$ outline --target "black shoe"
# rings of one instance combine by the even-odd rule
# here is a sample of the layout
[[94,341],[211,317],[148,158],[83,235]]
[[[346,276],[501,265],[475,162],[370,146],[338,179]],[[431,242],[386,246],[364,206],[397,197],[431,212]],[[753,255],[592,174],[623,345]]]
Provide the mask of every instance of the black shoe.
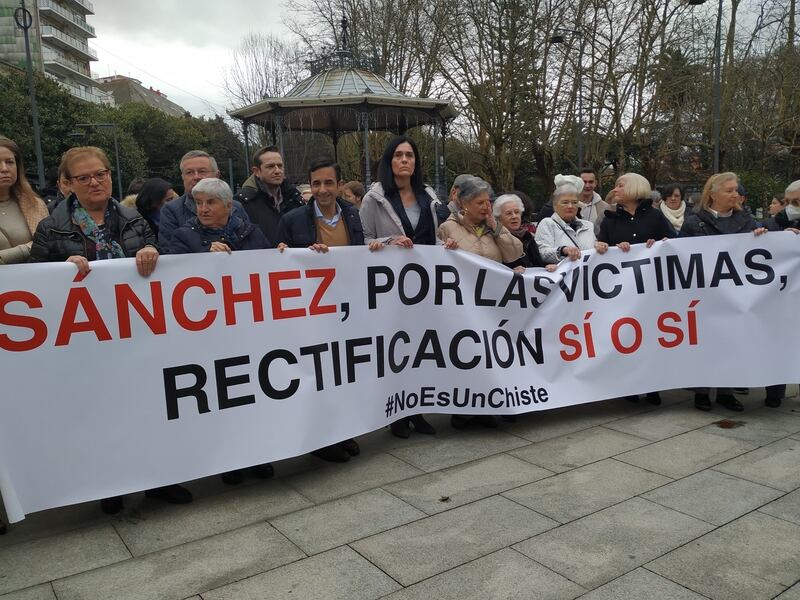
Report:
[[410,423],[414,425],[414,430],[419,433],[429,435],[434,435],[436,432],[435,428],[426,421],[422,415],[415,415],[410,418]]
[[659,392],[651,392],[646,394],[646,398],[649,403],[656,406],[661,405],[662,401]]
[[310,453],[328,462],[333,462],[342,463],[350,461],[350,456],[346,450],[337,444],[333,444],[333,445],[318,449]]
[[406,439],[410,437],[410,433],[409,422],[407,418],[403,418],[399,420],[394,422],[390,426],[391,433],[396,437]]
[[718,394],[716,402],[721,405],[725,408],[733,411],[740,412],[744,410],[744,408],[740,401],[731,394]]
[[503,415],[501,419],[505,422],[513,423],[517,422],[517,416],[515,415]]
[[263,464],[257,465],[250,467],[249,472],[255,477],[261,479],[269,479],[273,477],[275,472],[272,463],[265,463]]
[[123,496],[115,496],[117,497],[106,498],[101,500],[100,503],[101,511],[106,514],[111,515],[119,513],[123,508]]
[[241,469],[237,469],[222,474],[221,478],[224,483],[228,485],[238,485],[244,482],[244,474]]
[[471,417],[467,415],[451,415],[451,426],[455,429],[462,429],[466,428],[470,421]]
[[733,388],[733,393],[741,395],[745,395],[749,394],[749,388]]
[[711,403],[709,395],[704,393],[696,393],[694,403],[696,409],[704,411],[711,411]]
[[154,498],[162,500],[169,504],[187,504],[192,502],[192,496],[189,490],[177,484],[170,485],[145,491],[145,497]]
[[496,417],[492,415],[481,415],[476,417],[477,423],[484,427],[489,428],[498,428],[498,421]]
[[626,400],[632,403],[637,403],[639,402],[639,398],[638,395],[628,395],[630,396],[626,396],[625,399]]
[[8,529],[8,528],[5,522],[0,519],[0,535],[3,535],[7,533]]
[[780,397],[778,398],[766,398],[765,401],[765,406],[772,408],[777,408],[781,406],[783,400],[784,399]]
[[348,439],[339,443],[339,446],[345,450],[349,456],[358,456],[360,453],[360,448],[357,442],[353,439]]

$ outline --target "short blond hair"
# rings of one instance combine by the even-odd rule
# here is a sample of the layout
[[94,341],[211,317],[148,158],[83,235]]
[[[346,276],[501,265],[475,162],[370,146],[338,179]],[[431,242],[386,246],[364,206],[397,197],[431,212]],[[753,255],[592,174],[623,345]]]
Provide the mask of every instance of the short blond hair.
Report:
[[626,173],[617,178],[616,183],[622,180],[626,183],[623,189],[623,200],[636,200],[640,202],[645,199],[649,199],[652,190],[648,180],[644,177],[636,173]]
[[59,172],[69,179],[71,177],[70,166],[75,162],[84,158],[96,158],[100,160],[106,169],[111,170],[110,162],[107,156],[103,150],[97,147],[91,146],[84,146],[72,148],[65,152],[62,156],[59,168]]
[[[698,210],[708,210],[711,206],[713,202],[712,194],[716,193],[724,184],[730,181],[735,181],[738,186],[739,179],[736,173],[730,172],[723,172],[710,176],[705,184],[702,192]],[[737,206],[732,210],[737,211],[741,208]]]

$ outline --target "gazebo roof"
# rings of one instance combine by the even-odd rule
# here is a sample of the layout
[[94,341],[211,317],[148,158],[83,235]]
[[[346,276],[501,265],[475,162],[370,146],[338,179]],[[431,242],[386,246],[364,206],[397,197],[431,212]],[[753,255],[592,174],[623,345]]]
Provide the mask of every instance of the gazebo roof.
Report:
[[411,127],[454,118],[457,114],[450,101],[426,98],[415,98],[406,96],[384,78],[367,70],[351,67],[337,67],[317,74],[298,84],[284,97],[268,98],[251,105],[229,112],[230,116],[248,123],[254,123],[268,127],[274,125],[276,116],[283,116],[282,128],[294,130],[344,133],[361,129],[360,113],[368,113],[370,130],[404,130]]

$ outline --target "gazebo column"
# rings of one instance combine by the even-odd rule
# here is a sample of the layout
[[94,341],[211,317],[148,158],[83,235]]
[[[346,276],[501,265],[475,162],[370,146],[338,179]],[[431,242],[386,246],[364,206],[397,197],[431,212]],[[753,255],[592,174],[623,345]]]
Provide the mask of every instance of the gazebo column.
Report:
[[284,115],[277,115],[275,118],[275,132],[277,136],[277,145],[279,149],[280,153],[286,163],[286,158],[284,152]]
[[433,137],[435,156],[435,189],[437,194],[441,199],[443,190],[441,181],[440,168],[440,160],[439,135],[439,129],[438,124],[434,121],[433,132]]
[[332,141],[334,153],[334,161],[338,163],[338,132],[335,127],[332,127],[330,131],[330,136]]
[[363,177],[364,181],[365,189],[368,189],[372,183],[371,178],[369,140],[369,112],[363,111],[361,114],[361,119],[363,131],[364,163]]
[[443,199],[448,192],[446,162],[446,148],[447,126],[447,121],[442,117],[440,117],[441,121],[440,123],[441,131],[441,145],[442,143],[440,158],[442,169],[442,197]]
[[249,128],[249,121],[242,121],[242,127],[244,139],[245,157],[246,163],[250,161],[251,152],[250,151]]

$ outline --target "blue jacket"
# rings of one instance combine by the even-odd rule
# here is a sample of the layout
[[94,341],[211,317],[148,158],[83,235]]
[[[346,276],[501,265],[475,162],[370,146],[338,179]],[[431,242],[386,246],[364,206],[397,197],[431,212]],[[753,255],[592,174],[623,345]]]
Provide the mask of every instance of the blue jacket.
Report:
[[[313,197],[307,205],[294,209],[282,216],[278,230],[278,243],[286,243],[289,247],[298,248],[309,247],[317,242],[317,234],[315,206],[316,201]],[[355,246],[364,245],[364,238],[363,227],[357,209],[338,197],[336,201],[342,211],[341,217],[344,221],[350,240],[350,245]]]
[[[163,205],[160,214],[160,219],[158,236],[159,248],[161,248],[163,253],[171,253],[172,239],[174,233],[177,229],[196,217],[196,206],[193,199],[185,194]],[[231,216],[237,216],[245,222],[249,222],[250,220],[240,203],[234,200]]]
[[186,224],[180,227],[173,233],[169,254],[201,253],[210,251],[211,242],[217,241],[227,244],[233,251],[266,249],[275,247],[267,239],[258,227],[249,222],[244,222],[238,217],[231,215],[228,226],[220,229],[207,228],[201,224],[197,218],[193,218]]

